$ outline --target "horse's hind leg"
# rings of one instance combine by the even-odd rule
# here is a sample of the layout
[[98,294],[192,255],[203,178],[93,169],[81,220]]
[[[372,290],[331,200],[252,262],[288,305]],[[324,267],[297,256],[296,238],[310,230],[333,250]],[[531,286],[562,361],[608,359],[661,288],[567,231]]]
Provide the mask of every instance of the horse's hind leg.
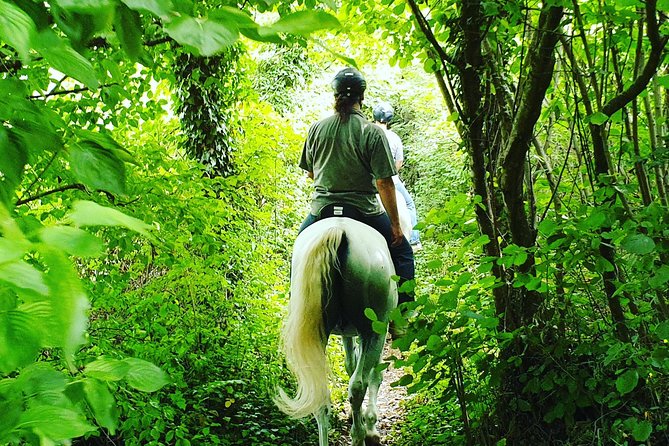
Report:
[[368,417],[369,413],[369,405],[363,420],[361,407],[373,374],[379,374],[374,369],[379,363],[385,339],[377,334],[371,334],[362,338],[362,344],[356,367],[349,384],[349,398],[351,405],[353,420],[351,431],[352,446],[364,446],[366,441],[373,440],[368,434],[368,424],[367,419],[372,422],[373,433],[376,437],[374,440],[378,443],[378,435],[375,428],[376,420],[376,393],[378,390],[378,385],[374,385],[374,402],[372,408],[372,418]]
[[381,446],[380,436],[376,428],[376,424],[378,420],[377,398],[380,385],[382,381],[382,371],[378,370],[375,366],[370,373],[370,378],[368,390],[368,403],[364,415],[364,420],[366,428],[366,435],[365,442],[366,446]]
[[314,414],[318,425],[319,439],[319,446],[328,446],[329,415],[330,411],[328,405],[322,407],[319,411]]
[[358,360],[358,354],[357,356],[358,349],[356,345],[355,338],[346,336],[348,337],[342,337],[342,341],[345,353],[345,368],[349,378],[354,374]]

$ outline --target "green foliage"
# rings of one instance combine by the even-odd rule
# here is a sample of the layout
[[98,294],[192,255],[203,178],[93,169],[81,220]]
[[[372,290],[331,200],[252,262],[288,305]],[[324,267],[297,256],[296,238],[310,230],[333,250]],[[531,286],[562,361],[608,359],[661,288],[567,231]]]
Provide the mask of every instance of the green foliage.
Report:
[[[666,389],[665,350],[654,333],[667,319],[666,292],[665,173],[658,171],[666,141],[653,141],[654,130],[666,136],[665,91],[640,91],[649,79],[640,74],[661,52],[649,57],[650,47],[659,48],[657,37],[645,32],[657,21],[660,35],[666,36],[666,23],[661,13],[643,17],[656,3],[640,10],[637,2],[598,3],[558,3],[573,21],[555,54],[560,64],[545,95],[518,99],[533,79],[533,37],[542,23],[535,8],[515,2],[488,2],[472,5],[449,1],[438,4],[353,1],[346,4],[339,13],[353,26],[375,34],[386,46],[391,61],[406,69],[418,57],[426,71],[436,73],[453,122],[457,124],[468,161],[472,165],[476,195],[467,195],[464,177],[452,169],[458,153],[442,142],[450,135],[442,129],[441,149],[429,171],[441,173],[434,178],[412,178],[417,204],[436,198],[423,213],[423,236],[425,261],[419,265],[423,281],[409,338],[397,346],[410,350],[400,364],[417,369],[401,380],[447,413],[459,413],[450,427],[453,444],[501,444],[505,432],[520,434],[515,440],[534,444],[561,441],[585,444],[604,438],[603,443],[666,442],[666,402],[660,389]],[[512,190],[504,189],[506,180],[521,172],[506,171],[513,141],[526,128],[522,157],[527,181]],[[521,112],[526,101],[542,101],[541,117],[536,126]],[[631,32],[623,23],[638,23],[640,31]],[[627,90],[631,84],[643,85],[638,92]],[[404,432],[410,436],[419,430],[412,426]],[[419,168],[426,152],[417,152]],[[442,434],[436,422],[433,438]],[[477,42],[476,29],[485,30]],[[448,389],[438,386],[449,378]],[[540,237],[532,237],[537,223]],[[625,100],[624,109],[612,109]]]
[[[171,52],[160,53],[148,39],[165,39],[166,35],[198,54],[211,55],[219,53],[236,41],[240,33],[262,40],[281,40],[277,33],[297,32],[301,35],[337,25],[332,17],[320,11],[288,14],[271,28],[258,26],[247,14],[233,9],[221,9],[207,17],[193,16],[185,2],[134,1],[59,2],[48,4],[0,1],[3,78],[0,82],[0,145],[3,155],[0,165],[0,244],[3,253],[0,257],[0,371],[0,442],[11,444],[53,444],[104,430],[111,436],[137,425],[131,415],[152,399],[136,392],[157,392],[171,381],[183,387],[184,380],[167,376],[163,370],[145,360],[126,356],[130,350],[143,358],[162,359],[132,345],[105,350],[94,344],[84,347],[84,360],[78,350],[89,341],[86,332],[90,304],[85,290],[92,291],[92,326],[94,330],[106,296],[122,296],[133,271],[166,246],[190,246],[197,237],[212,240],[222,232],[219,225],[205,236],[197,226],[184,240],[152,231],[164,221],[173,221],[175,214],[139,213],[141,220],[128,214],[142,209],[122,200],[137,193],[129,164],[154,163],[136,147],[131,152],[112,138],[110,129],[131,128],[164,113],[165,85],[161,80],[170,78],[169,71],[158,64],[170,61]],[[241,281],[242,269],[236,270],[240,253],[253,250],[256,239],[249,234],[240,244],[225,246],[213,242],[203,247],[205,257],[217,251],[227,252],[222,258],[221,291],[226,294],[232,288],[226,284]],[[230,198],[250,206],[266,196],[237,188],[252,183],[245,177],[200,188],[210,194],[209,202],[224,203],[215,197],[228,192],[241,192]],[[244,208],[212,206],[221,211],[227,230],[253,229],[254,220],[241,217]],[[180,265],[171,249],[161,260],[161,272]],[[170,435],[183,445],[198,437],[182,429]],[[266,290],[258,275],[249,275],[256,287],[246,287],[253,297]],[[255,152],[245,149],[244,156],[259,157],[275,148],[264,145]],[[143,424],[154,438],[157,425]],[[93,284],[79,278],[80,272],[93,279]],[[227,313],[233,320],[235,305],[231,303]],[[108,200],[106,207],[96,200],[104,197]],[[215,213],[202,217],[211,222]],[[202,172],[195,167],[192,171],[198,177]],[[181,405],[178,392],[172,398]],[[132,230],[145,236],[137,239]],[[216,85],[222,91],[230,86]]]
[[294,93],[296,89],[304,88],[310,79],[314,69],[307,56],[306,50],[303,46],[303,41],[296,44],[276,46],[278,45],[264,47],[258,57],[259,61],[253,77],[252,84],[260,99],[269,103],[281,114],[291,110],[298,104]]
[[[532,155],[525,200],[532,222],[539,221],[537,242],[526,247],[512,242],[497,182],[498,150],[504,147],[504,119],[510,108],[504,97],[526,79],[528,38],[538,12],[515,2],[485,2],[480,12],[486,33],[481,104],[485,126],[488,197],[470,193],[466,171],[473,153],[458,145],[453,124],[469,123],[466,109],[451,110],[449,121],[434,103],[436,84],[422,81],[411,65],[416,57],[425,70],[445,75],[446,88],[457,93],[462,85],[455,66],[466,43],[459,34],[461,6],[452,0],[431,6],[427,24],[447,54],[435,54],[407,3],[347,2],[339,11],[341,22],[374,33],[354,41],[330,36],[318,44],[329,49],[317,53],[284,34],[306,35],[322,29],[337,29],[340,22],[311,1],[297,3],[302,10],[292,14],[288,4],[245,2],[246,11],[220,4],[141,0],[42,3],[0,0],[0,152],[0,443],[53,445],[80,436],[79,444],[99,444],[106,437],[118,444],[313,444],[314,426],[294,423],[278,413],[269,401],[276,384],[288,385],[276,349],[281,310],[286,298],[287,257],[304,200],[294,167],[302,138],[292,133],[324,108],[319,96],[301,96],[316,71],[311,61],[356,60],[371,64],[388,58],[402,69],[370,68],[368,99],[388,99],[396,108],[396,130],[405,142],[407,163],[402,174],[418,202],[425,249],[420,255],[417,300],[410,308],[409,335],[395,343],[406,352],[398,362],[407,372],[398,382],[416,395],[395,444],[507,444],[490,429],[499,427],[497,398],[509,391],[519,396],[505,408],[540,424],[549,437],[590,444],[604,437],[608,443],[667,443],[668,310],[666,297],[669,280],[666,205],[659,199],[649,204],[638,198],[639,169],[657,169],[656,183],[661,185],[665,161],[662,104],[668,77],[660,75],[647,97],[658,102],[652,112],[585,110],[586,99],[600,107],[632,82],[638,69],[627,49],[637,47],[645,55],[651,42],[630,32],[630,24],[643,19],[639,1],[566,4],[578,34],[567,36],[575,56],[559,53],[563,67],[545,99],[540,124],[532,133],[548,154]],[[597,177],[588,145],[591,126],[604,129],[612,172]],[[240,36],[277,45],[266,51],[250,86],[248,54],[242,55]],[[518,330],[507,330],[509,321],[524,309],[508,305],[517,295],[537,298],[534,318]],[[481,235],[475,211],[490,202],[496,236]],[[173,103],[171,85],[178,88],[182,134],[166,112]],[[576,73],[591,73],[596,83],[583,94],[574,80]],[[257,25],[254,12],[277,11],[282,15],[273,24]],[[287,116],[302,117],[289,124],[256,96]],[[492,257],[480,253],[495,242],[501,250]],[[641,121],[635,136],[627,131],[633,116]],[[332,391],[337,403],[345,398],[341,385]],[[616,255],[604,257],[601,247],[613,247]],[[651,141],[652,113],[659,138]],[[616,303],[622,320],[611,323]],[[511,375],[517,388],[504,387]]]
[[[129,444],[247,444],[251,437],[254,444],[273,444],[277,438],[303,440],[312,429],[289,421],[272,406],[271,395],[284,374],[276,352],[285,274],[283,263],[291,239],[281,233],[295,226],[298,216],[286,211],[292,208],[290,178],[282,159],[292,159],[298,146],[295,134],[264,104],[250,104],[239,110],[249,128],[237,154],[239,174],[209,179],[197,164],[182,157],[176,146],[181,140],[177,132],[166,132],[163,122],[145,122],[140,133],[130,129],[121,139],[135,139],[144,149],[128,182],[129,193],[140,198],[125,206],[161,228],[156,234],[157,244],[148,250],[135,243],[119,243],[107,229],[100,229],[109,238],[107,256],[87,265],[98,276],[90,293],[95,296],[88,355],[112,358],[128,355],[149,359],[163,368],[173,385],[148,397],[125,393],[120,401],[122,418],[119,435]],[[122,360],[105,361],[103,375],[110,373],[116,380],[123,371]]]
[[[79,372],[75,357],[76,350],[84,343],[89,303],[74,266],[65,253],[84,257],[99,255],[101,243],[96,237],[78,228],[64,225],[42,227],[37,221],[31,230],[24,232],[3,206],[0,210],[1,245],[4,253],[0,266],[0,290],[2,297],[0,312],[2,330],[0,334],[1,370],[3,378],[0,382],[0,407],[3,407],[0,434],[0,442],[12,444],[39,444],[70,439],[96,430],[87,417],[113,433],[117,425],[118,416],[113,395],[109,389],[110,382],[125,378],[130,386],[145,392],[153,392],[163,387],[167,382],[158,368],[139,359],[125,358],[123,375],[113,377],[88,372],[100,366],[100,360],[88,364],[83,373]],[[106,217],[104,212],[95,217],[95,224],[114,225],[119,222]],[[94,205],[123,221],[131,218],[115,210]],[[32,363],[40,356],[52,359],[52,365],[45,362]],[[80,223],[76,210],[65,218]],[[78,202],[82,206],[90,202]]]
[[[531,359],[522,356],[498,357],[499,349],[523,336],[539,357],[549,357],[550,361],[534,363],[522,377],[524,398],[515,401],[515,411],[531,411],[540,395],[544,420],[552,426],[564,421],[571,437],[580,441],[597,435],[586,427],[592,418],[599,418],[608,439],[623,442],[627,437],[641,442],[666,433],[665,412],[657,392],[666,385],[668,351],[662,340],[666,334],[666,324],[654,322],[654,306],[661,312],[662,298],[655,293],[666,284],[663,264],[657,263],[667,246],[654,243],[666,226],[666,217],[653,205],[639,215],[639,220],[612,227],[610,235],[628,254],[620,259],[627,273],[627,282],[618,291],[624,302],[635,300],[639,312],[627,314],[631,325],[643,327],[641,336],[629,343],[616,340],[611,327],[601,321],[589,306],[600,275],[609,270],[609,266],[599,260],[600,228],[612,220],[608,210],[583,207],[577,216],[559,221],[545,219],[540,226],[541,240],[533,254],[540,265],[535,276],[516,275],[513,286],[542,291],[552,297],[542,305],[541,315],[545,323],[541,330],[510,334],[497,331],[501,321],[492,312],[491,293],[498,284],[488,273],[496,265],[507,267],[523,263],[527,257],[527,251],[509,244],[500,259],[472,256],[472,251],[488,241],[479,235],[473,219],[472,203],[463,196],[454,196],[441,210],[428,213],[423,231],[424,238],[436,240],[439,247],[433,250],[424,242],[427,252],[421,268],[425,277],[432,278],[415,305],[417,317],[410,327],[409,336],[394,343],[411,354],[395,362],[409,370],[399,384],[418,394],[407,423],[397,432],[407,444],[420,444],[422,438],[432,435],[447,444],[464,444],[472,436],[492,442],[494,437],[486,437],[486,425],[493,401],[485,386],[497,386],[505,368]],[[426,425],[421,421],[427,416],[423,408],[438,405],[426,411],[452,414],[447,419]],[[583,342],[594,332],[596,343]],[[606,418],[606,413],[617,413],[615,417]],[[649,277],[649,267],[655,270]]]

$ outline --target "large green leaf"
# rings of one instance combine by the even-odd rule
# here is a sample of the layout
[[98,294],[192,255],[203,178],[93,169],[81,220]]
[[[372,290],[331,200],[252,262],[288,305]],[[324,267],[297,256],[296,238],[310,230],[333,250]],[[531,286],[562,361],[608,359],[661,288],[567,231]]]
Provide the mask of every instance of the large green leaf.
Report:
[[24,171],[24,167],[28,160],[27,151],[21,140],[15,137],[11,137],[10,130],[0,126],[0,153],[3,153],[0,157],[0,201],[4,203],[7,207],[11,207],[15,198],[14,193],[15,189],[20,183]]
[[175,8],[175,6],[171,0],[122,0],[123,3],[127,5],[131,9],[143,12],[149,12],[161,18],[166,18]]
[[36,33],[36,28],[35,24],[28,14],[14,4],[0,0],[0,41],[7,43],[15,49],[24,63],[28,62],[30,57],[29,54],[33,37]]
[[49,364],[45,362],[37,362],[22,370],[16,380],[16,388],[20,388],[25,394],[30,395],[33,401],[43,402],[50,397],[42,398],[41,395],[50,394],[61,394],[61,401],[66,404],[63,393],[67,385],[67,381],[64,374],[56,370]]
[[41,229],[39,235],[42,241],[69,254],[82,257],[98,257],[103,251],[103,245],[100,239],[89,233],[78,228],[67,226],[50,226]]
[[649,237],[643,234],[633,234],[626,237],[622,242],[622,247],[629,252],[634,254],[643,255],[647,254],[651,252],[655,249],[655,244],[653,240]]
[[18,80],[10,78],[11,79],[0,79],[0,106],[0,119],[8,121],[12,120],[16,114],[17,111],[23,111],[32,106],[31,103],[27,98],[28,94],[25,83]]
[[46,280],[51,292],[50,296],[53,310],[51,318],[53,329],[50,334],[52,345],[62,347],[65,358],[70,366],[73,367],[73,357],[79,346],[85,343],[85,332],[88,322],[87,311],[89,307],[89,303],[83,288],[77,272],[67,257],[61,252],[53,248],[49,249],[40,249],[41,256],[48,267],[46,275]]
[[209,19],[220,23],[226,26],[234,26],[241,34],[250,39],[261,42],[280,44],[283,40],[275,34],[263,35],[259,34],[259,26],[250,15],[245,12],[235,8],[227,7],[221,7],[209,13]]
[[27,240],[18,224],[11,216],[6,206],[0,201],[0,233],[2,236],[0,239],[0,267],[4,263],[21,259],[26,251],[30,249],[31,243]]
[[308,35],[317,31],[329,29],[336,29],[342,26],[335,17],[323,11],[311,10],[304,10],[295,12],[281,18],[276,22],[269,26],[259,28],[260,35],[268,35],[282,33],[300,35]]
[[0,287],[0,312],[5,312],[16,309],[18,304],[18,299],[16,293],[8,287]]
[[225,23],[229,25],[234,25],[237,29],[252,28],[256,28],[259,26],[248,13],[245,12],[236,8],[224,6],[210,12],[208,16],[211,19],[221,23]]
[[107,207],[102,206],[96,203],[89,201],[75,201],[72,212],[68,213],[68,217],[76,226],[120,226],[137,232],[151,238],[151,234],[148,231],[153,227],[136,218],[131,217],[117,210]]
[[26,249],[26,244],[19,241],[6,238],[2,237],[0,240],[0,264],[20,259],[23,255]]
[[123,360],[130,366],[126,379],[130,386],[138,390],[146,392],[153,392],[158,390],[170,382],[164,372],[158,367],[150,362],[135,358],[127,358]]
[[639,442],[645,442],[650,436],[653,430],[653,426],[650,422],[646,420],[641,420],[643,421],[633,423],[632,433],[633,439]]
[[71,47],[80,52],[87,51],[88,44],[93,37],[97,34],[107,34],[112,24],[115,13],[115,1],[104,0],[99,2],[95,2],[84,0],[79,7],[77,0],[66,0],[70,4],[66,9],[56,3],[51,5],[51,10],[54,20],[57,25],[59,30],[66,34],[69,40]]
[[659,323],[655,329],[655,334],[662,340],[669,340],[669,321],[665,321],[660,323]]
[[95,379],[87,379],[84,384],[84,387],[86,400],[92,409],[96,420],[99,425],[107,429],[112,434],[116,433],[115,432],[118,421],[118,410],[113,396],[108,387],[107,383],[101,382]]
[[94,14],[101,9],[108,9],[114,5],[114,0],[57,0],[58,5],[64,9],[83,13]]
[[381,321],[377,320],[372,322],[372,330],[376,333],[381,335],[385,335],[387,333],[388,327],[388,323],[386,322]]
[[12,120],[13,131],[24,147],[29,148],[29,153],[33,156],[37,155],[41,150],[47,150],[53,152],[62,149],[63,145],[61,137],[50,124],[49,119],[55,116],[49,111],[38,111],[33,109],[27,112],[24,110],[21,111],[22,118]]
[[101,357],[85,366],[85,374],[90,377],[105,381],[118,381],[125,378],[130,369],[130,365],[122,360]]
[[591,123],[597,125],[601,125],[605,123],[609,118],[610,117],[601,112],[596,112],[586,117],[586,120]]
[[654,275],[650,278],[648,282],[651,287],[656,288],[660,288],[669,281],[669,265],[663,265],[656,269]]
[[166,25],[165,29],[168,34],[178,42],[189,47],[193,48],[195,53],[204,56],[211,56],[221,51],[236,42],[239,36],[239,32],[234,23],[224,23],[217,20],[213,20],[206,18],[196,18],[188,16],[181,16],[174,19]]
[[553,220],[549,219],[545,219],[539,223],[538,228],[540,232],[541,232],[543,236],[548,237],[552,235],[556,232],[559,227],[557,223]]
[[40,30],[49,27],[53,20],[50,12],[46,3],[22,1],[15,1],[13,2],[26,13],[34,23],[37,29]]
[[117,7],[114,22],[114,27],[121,46],[128,55],[132,61],[137,61],[143,53],[143,32],[141,20],[139,14],[129,8],[124,3],[119,3]]
[[60,125],[60,117],[51,109],[44,106],[43,102],[39,101],[33,102],[27,99],[29,94],[24,83],[14,79],[0,80],[0,121],[5,121],[11,125],[11,129],[4,128],[9,132],[8,136],[10,143],[30,149],[29,153],[36,154],[43,149],[56,150],[63,146],[60,137],[53,128]]
[[90,89],[97,89],[99,85],[96,73],[90,62],[80,54],[75,51],[68,43],[57,35],[52,30],[47,29],[36,34],[35,43],[36,48],[49,63],[53,68],[66,74],[81,82]]
[[632,391],[637,386],[639,378],[638,372],[635,370],[628,370],[617,378],[615,384],[618,391],[622,396]]
[[601,273],[608,272],[616,270],[615,269],[614,265],[608,260],[601,256],[597,256],[595,266],[595,271]]
[[43,273],[38,270],[33,266],[21,260],[7,263],[0,265],[0,280],[3,280],[19,288],[31,290],[43,295],[49,294],[49,289],[44,280]]
[[104,190],[119,195],[125,194],[125,182],[126,178],[125,165],[114,153],[110,151],[84,141],[72,144],[68,147],[68,151],[71,168],[77,179],[83,183],[88,187],[95,190]]
[[39,334],[34,330],[35,322],[27,313],[13,309],[12,311],[0,312],[0,371],[5,375],[19,368],[34,362],[40,350]]
[[136,164],[138,163],[130,151],[129,151],[115,140],[109,133],[92,131],[83,129],[77,129],[75,132],[79,139],[89,145],[93,145],[111,152],[124,162]]
[[441,348],[443,344],[440,336],[433,334],[431,335],[430,335],[426,344],[427,349],[431,351],[435,351],[441,349]]
[[259,28],[240,28],[239,31],[241,34],[250,39],[255,41],[269,43],[280,44],[284,41],[281,37],[275,34],[263,35],[259,34]]
[[69,409],[58,407],[42,405],[38,405],[30,408],[23,413],[20,419],[20,423],[24,429],[29,429],[38,435],[42,435],[51,440],[56,441],[60,441],[82,436],[88,432],[95,431],[95,427],[89,424],[80,413]]
[[53,312],[53,305],[51,300],[37,300],[30,302],[26,302],[19,305],[18,309],[30,315],[30,316],[34,322],[32,329],[39,338],[41,346],[46,347],[55,345],[52,341],[52,331],[59,329],[54,325]]
[[0,403],[0,422],[0,438],[8,438],[11,431],[13,431],[18,424],[22,410],[21,406],[22,401],[15,392],[12,396],[11,394],[12,399],[3,399]]

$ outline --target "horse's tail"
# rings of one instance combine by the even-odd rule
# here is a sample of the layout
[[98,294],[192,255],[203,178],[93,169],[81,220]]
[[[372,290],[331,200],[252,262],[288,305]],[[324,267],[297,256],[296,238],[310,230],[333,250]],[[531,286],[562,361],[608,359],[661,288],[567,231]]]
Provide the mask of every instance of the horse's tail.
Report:
[[291,276],[291,293],[287,318],[284,324],[282,334],[282,348],[289,367],[296,378],[297,388],[295,398],[290,398],[281,387],[274,401],[281,411],[295,418],[300,418],[313,414],[330,403],[328,384],[329,367],[326,355],[326,337],[322,304],[323,297],[331,293],[333,276],[339,268],[338,249],[346,237],[342,228],[332,227],[326,230],[300,253],[293,253],[295,259]]

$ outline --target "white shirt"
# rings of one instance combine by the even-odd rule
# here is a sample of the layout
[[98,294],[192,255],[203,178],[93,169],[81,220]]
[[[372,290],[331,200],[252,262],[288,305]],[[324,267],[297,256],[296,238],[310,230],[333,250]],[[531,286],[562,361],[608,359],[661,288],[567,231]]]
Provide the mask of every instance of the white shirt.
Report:
[[[379,126],[383,129],[390,146],[392,157],[395,162],[399,161],[403,161],[403,146],[402,142],[400,138],[396,133],[389,129],[385,126]],[[395,184],[401,182],[401,181],[398,175],[394,175],[392,178]]]
[[394,132],[384,127],[383,128],[389,144],[394,161],[403,161],[403,145],[398,135]]

